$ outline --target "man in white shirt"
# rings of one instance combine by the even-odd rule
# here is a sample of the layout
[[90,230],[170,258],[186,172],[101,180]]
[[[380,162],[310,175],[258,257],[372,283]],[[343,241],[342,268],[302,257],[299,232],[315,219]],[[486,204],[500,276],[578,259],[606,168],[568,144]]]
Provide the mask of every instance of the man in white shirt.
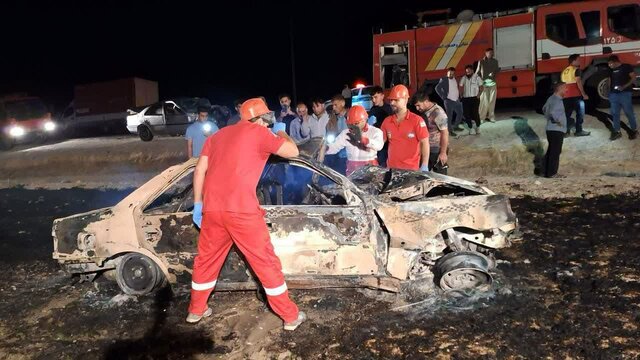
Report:
[[317,98],[312,100],[312,108],[313,114],[306,119],[307,120],[303,119],[300,132],[303,137],[308,137],[313,138],[320,137],[324,137],[326,133],[326,128],[330,118],[329,114],[326,111],[322,99]]
[[346,147],[347,155],[346,175],[348,176],[357,169],[369,165],[378,165],[377,157],[377,153],[384,146],[383,134],[381,130],[367,123],[368,119],[368,115],[364,107],[357,105],[351,108],[347,114],[347,120],[348,129],[343,130],[337,137],[335,141],[328,145],[326,153],[328,155],[336,154]]
[[465,75],[461,77],[460,86],[462,89],[462,101],[464,117],[469,128],[469,135],[471,135],[473,130],[473,126],[472,120],[475,121],[476,127],[475,132],[477,136],[481,133],[479,128],[481,123],[479,112],[480,100],[480,95],[483,89],[483,80],[479,75],[475,73],[472,65],[467,65],[465,68]]
[[455,68],[450,67],[447,72],[447,76],[440,79],[440,80],[435,89],[437,93],[444,102],[445,107],[448,119],[449,119],[449,134],[454,137],[458,136],[453,130],[460,131],[464,130],[460,125],[463,118],[463,106],[460,100],[460,93],[457,80],[455,78]]

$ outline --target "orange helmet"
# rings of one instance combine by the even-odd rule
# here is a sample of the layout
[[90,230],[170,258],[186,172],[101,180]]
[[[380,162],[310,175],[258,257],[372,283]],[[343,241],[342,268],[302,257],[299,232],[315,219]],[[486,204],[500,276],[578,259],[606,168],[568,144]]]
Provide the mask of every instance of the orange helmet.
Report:
[[259,116],[267,114],[271,112],[268,108],[265,102],[260,98],[252,98],[247,100],[241,105],[239,113],[240,113],[241,120],[250,120]]
[[348,110],[346,121],[347,125],[354,125],[359,123],[362,121],[367,121],[368,119],[368,115],[364,107],[359,105],[355,105]]
[[408,99],[409,97],[409,92],[406,86],[402,85],[397,85],[392,88],[388,97],[387,98],[391,100],[396,100],[401,98],[405,98]]

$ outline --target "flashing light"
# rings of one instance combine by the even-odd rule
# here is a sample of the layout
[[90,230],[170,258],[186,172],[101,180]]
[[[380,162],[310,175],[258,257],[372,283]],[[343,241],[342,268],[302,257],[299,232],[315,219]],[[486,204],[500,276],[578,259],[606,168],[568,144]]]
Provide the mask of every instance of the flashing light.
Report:
[[206,122],[203,126],[203,128],[204,132],[209,133],[211,130],[212,129],[211,124],[207,123]]
[[366,87],[365,86],[365,84],[363,83],[356,83],[355,86],[355,88],[359,88],[358,89]]
[[331,134],[328,134],[326,137],[326,142],[329,144],[333,143],[335,140],[335,135]]
[[44,130],[50,132],[54,131],[56,127],[56,124],[52,121],[48,121],[44,123]]
[[15,126],[11,128],[9,132],[12,137],[20,137],[24,135],[25,134],[25,130],[21,127],[19,126]]

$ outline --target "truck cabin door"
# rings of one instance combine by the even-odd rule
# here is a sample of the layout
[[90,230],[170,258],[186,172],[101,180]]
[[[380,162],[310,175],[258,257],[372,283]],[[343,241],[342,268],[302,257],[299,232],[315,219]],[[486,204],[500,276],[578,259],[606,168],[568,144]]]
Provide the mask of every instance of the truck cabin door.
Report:
[[626,0],[607,1],[606,7],[603,11],[602,33],[603,39],[603,52],[607,54],[614,54],[618,55],[623,63],[628,63],[634,66],[640,65],[640,5],[638,1]]
[[185,112],[173,102],[166,102],[164,105],[164,112],[166,128],[169,134],[184,134],[189,124],[189,119],[187,113]]
[[[541,7],[538,11],[537,25],[537,50],[538,72],[543,74],[554,73],[560,73],[568,64],[568,57],[573,54],[580,54],[583,69],[588,59],[584,56],[590,53],[590,57],[599,47],[599,32],[594,32],[593,19],[599,17],[599,7],[598,2],[587,3],[579,8],[572,4],[553,5]],[[586,27],[582,24],[583,19],[588,23]],[[591,33],[587,36],[586,31],[587,26]]]

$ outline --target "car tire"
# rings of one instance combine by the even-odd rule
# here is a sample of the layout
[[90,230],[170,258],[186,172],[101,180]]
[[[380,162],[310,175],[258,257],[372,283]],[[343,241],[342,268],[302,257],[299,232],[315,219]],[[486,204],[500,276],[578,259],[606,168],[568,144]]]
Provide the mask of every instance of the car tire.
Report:
[[586,81],[586,85],[585,90],[590,99],[592,106],[599,108],[608,108],[610,105],[608,98],[608,91],[610,86],[609,81],[609,76],[607,71],[601,70],[592,76]]
[[152,140],[154,136],[150,128],[146,125],[143,124],[138,126],[138,132],[139,136],[142,141],[147,142]]
[[164,275],[155,262],[145,255],[138,253],[128,253],[122,256],[116,267],[116,280],[120,288],[125,294],[132,295],[141,295],[148,294],[165,283]]

